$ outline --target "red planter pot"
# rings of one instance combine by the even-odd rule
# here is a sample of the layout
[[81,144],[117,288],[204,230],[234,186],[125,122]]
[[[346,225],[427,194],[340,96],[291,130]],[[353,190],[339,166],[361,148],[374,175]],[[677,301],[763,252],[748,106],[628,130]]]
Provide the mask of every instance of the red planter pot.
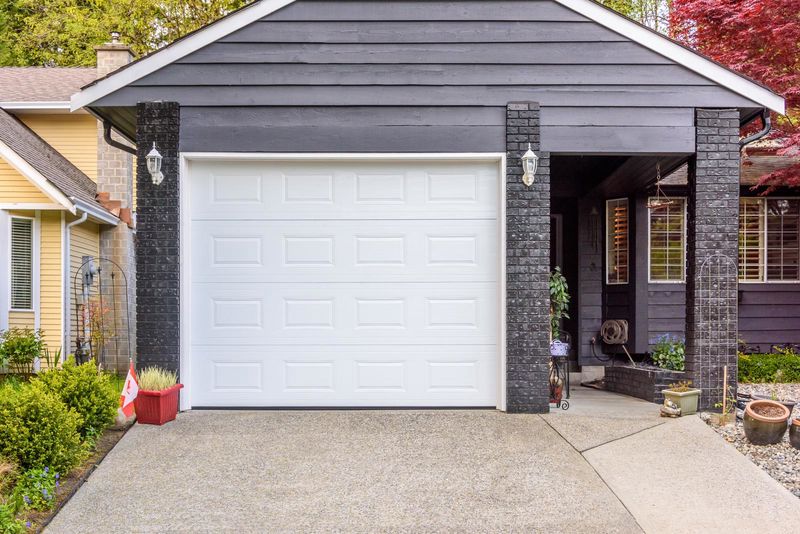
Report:
[[179,392],[183,385],[177,384],[163,391],[155,391],[139,390],[137,396],[134,401],[135,410],[138,422],[144,424],[162,425],[175,419],[178,411],[179,396]]

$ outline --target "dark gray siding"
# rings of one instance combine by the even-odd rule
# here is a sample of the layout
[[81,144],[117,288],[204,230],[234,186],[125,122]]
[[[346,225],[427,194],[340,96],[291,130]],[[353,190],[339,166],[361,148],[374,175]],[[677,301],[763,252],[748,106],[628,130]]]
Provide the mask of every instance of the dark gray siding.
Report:
[[748,346],[764,351],[769,351],[772,345],[783,345],[787,344],[800,345],[800,283],[749,284],[739,284],[739,339]]
[[129,106],[138,101],[175,100],[182,104],[182,146],[185,151],[504,151],[503,114],[508,101],[539,101],[542,106],[542,150],[564,153],[627,153],[648,152],[691,153],[695,147],[692,108],[702,106],[754,107],[753,103],[581,16],[550,0],[500,1],[393,1],[377,2],[300,0],[102,99],[96,107]]
[[648,287],[648,342],[651,342],[657,338],[666,334],[671,334],[683,338],[685,331],[685,309],[686,285],[681,283],[651,283]]

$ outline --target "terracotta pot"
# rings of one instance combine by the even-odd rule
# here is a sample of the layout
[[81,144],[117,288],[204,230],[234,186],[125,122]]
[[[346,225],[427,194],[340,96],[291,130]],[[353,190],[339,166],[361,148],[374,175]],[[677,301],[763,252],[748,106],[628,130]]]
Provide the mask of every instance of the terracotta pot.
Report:
[[800,450],[800,417],[793,420],[791,425],[789,429],[790,443],[794,448]]
[[[796,405],[796,401],[784,401],[778,400],[776,401],[788,408],[791,416]],[[769,400],[773,400],[771,397],[763,395],[752,395],[752,399]],[[788,421],[787,424],[791,424],[791,421]]]
[[[757,445],[766,445],[779,443],[782,439],[786,431],[787,423],[790,413],[787,407],[778,402],[770,400],[756,400],[749,403],[746,407],[744,417],[744,430],[747,437],[750,442]],[[780,415],[772,417],[759,414],[757,410],[763,407],[772,407],[780,411]]]
[[179,399],[179,392],[183,385],[177,384],[169,388],[161,391],[139,390],[138,394],[134,401],[135,410],[138,423],[145,424],[162,425],[175,419],[177,414]]

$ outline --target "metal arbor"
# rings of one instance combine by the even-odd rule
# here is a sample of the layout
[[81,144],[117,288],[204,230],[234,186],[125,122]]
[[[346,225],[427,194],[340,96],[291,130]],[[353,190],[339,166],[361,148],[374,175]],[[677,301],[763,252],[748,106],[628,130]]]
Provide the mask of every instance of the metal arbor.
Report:
[[73,301],[75,322],[72,326],[76,362],[81,363],[94,359],[101,368],[119,372],[127,369],[129,359],[133,354],[133,333],[130,322],[131,308],[127,275],[117,263],[109,259],[84,256],[81,265],[74,274],[73,283]]

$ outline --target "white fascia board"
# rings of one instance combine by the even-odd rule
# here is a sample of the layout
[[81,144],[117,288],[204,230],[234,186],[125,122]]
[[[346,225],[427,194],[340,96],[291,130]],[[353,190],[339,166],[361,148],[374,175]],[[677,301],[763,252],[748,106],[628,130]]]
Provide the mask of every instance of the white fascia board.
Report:
[[779,114],[785,114],[785,99],[760,85],[671,40],[660,34],[590,0],[554,0],[560,4],[649,49],[705,77],[714,82]]
[[9,164],[44,193],[49,198],[54,202],[62,206],[75,215],[76,209],[74,204],[56,187],[40,173],[2,141],[0,141],[0,157],[6,160]]
[[76,110],[89,105],[99,99],[134,82],[151,73],[186,56],[191,53],[228,35],[243,27],[264,17],[293,2],[295,0],[260,0],[201,29],[192,34],[169,45],[103,79],[71,96],[71,110]]
[[86,213],[97,222],[108,225],[117,226],[120,221],[117,217],[99,206],[88,203],[75,197],[70,197],[70,199],[75,205],[78,211]]

